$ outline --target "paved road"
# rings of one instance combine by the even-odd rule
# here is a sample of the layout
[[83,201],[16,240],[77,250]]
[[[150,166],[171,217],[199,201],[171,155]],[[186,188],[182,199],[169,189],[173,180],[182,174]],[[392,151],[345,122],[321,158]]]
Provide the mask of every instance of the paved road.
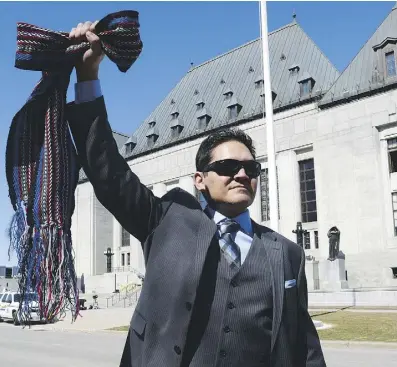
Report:
[[0,323],[0,366],[27,367],[71,367],[117,367],[119,362],[126,337],[126,333],[106,332],[95,332],[61,331],[47,330],[40,328],[23,329],[9,324]]
[[[34,327],[30,329],[23,329],[3,322],[0,326],[0,366],[27,367],[71,367],[117,367],[119,362],[125,340],[126,333],[104,332],[58,331]],[[375,367],[379,366],[386,367],[395,367],[397,359],[397,348],[383,347],[359,346],[355,345],[347,347],[326,344],[324,348],[328,367]]]
[[348,347],[340,345],[339,346],[326,344],[323,348],[324,350],[326,361],[328,367],[395,367],[397,364],[397,346],[391,347],[364,345],[352,345]]

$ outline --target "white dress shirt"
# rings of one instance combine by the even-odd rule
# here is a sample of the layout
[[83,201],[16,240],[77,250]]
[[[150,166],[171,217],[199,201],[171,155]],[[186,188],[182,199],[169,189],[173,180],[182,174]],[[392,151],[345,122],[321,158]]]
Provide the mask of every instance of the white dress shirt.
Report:
[[[241,229],[236,234],[234,238],[235,243],[239,246],[241,255],[241,265],[242,265],[247,256],[251,246],[253,237],[253,232],[251,219],[248,210],[246,210],[235,218],[229,218],[240,224]],[[228,218],[216,211],[207,206],[206,210],[215,223],[218,224],[225,220],[229,219]],[[220,236],[220,232],[218,229],[218,239]],[[222,244],[220,239],[220,245],[222,248],[223,242]]]

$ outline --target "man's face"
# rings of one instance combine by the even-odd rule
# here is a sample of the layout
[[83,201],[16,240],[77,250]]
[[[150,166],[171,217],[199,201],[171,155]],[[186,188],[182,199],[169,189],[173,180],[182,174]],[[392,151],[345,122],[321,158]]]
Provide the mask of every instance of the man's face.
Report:
[[[215,207],[214,209],[229,217],[233,217],[239,214],[252,204],[255,196],[257,185],[257,178],[249,178],[243,167],[233,176],[224,176],[212,171],[204,173],[198,172],[195,175],[195,181],[197,189],[201,191],[205,191],[210,197]],[[211,163],[222,160],[229,159],[233,159],[241,161],[252,161],[254,159],[248,148],[242,143],[235,141],[231,141],[220,144],[213,149]]]

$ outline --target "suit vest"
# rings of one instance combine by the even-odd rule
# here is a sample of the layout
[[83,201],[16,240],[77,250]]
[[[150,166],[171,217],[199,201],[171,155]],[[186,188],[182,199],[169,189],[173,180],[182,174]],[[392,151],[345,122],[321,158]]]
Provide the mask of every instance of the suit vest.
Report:
[[273,311],[272,276],[262,241],[254,241],[242,266],[238,269],[229,264],[220,250],[218,241],[216,237],[211,243],[200,281],[189,327],[181,366],[186,367],[218,366],[231,367],[265,367],[270,365],[270,355]]

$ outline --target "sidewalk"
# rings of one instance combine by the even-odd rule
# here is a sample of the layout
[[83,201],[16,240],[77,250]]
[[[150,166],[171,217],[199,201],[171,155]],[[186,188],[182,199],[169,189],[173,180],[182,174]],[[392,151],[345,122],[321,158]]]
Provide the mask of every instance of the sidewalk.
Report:
[[71,320],[71,316],[69,313],[64,319],[52,324],[38,324],[32,325],[32,330],[51,330],[66,331],[70,330],[79,331],[102,331],[110,328],[129,325],[130,323],[134,308],[111,308],[107,309],[87,310],[81,311],[81,317],[78,317],[76,321],[72,323]]

